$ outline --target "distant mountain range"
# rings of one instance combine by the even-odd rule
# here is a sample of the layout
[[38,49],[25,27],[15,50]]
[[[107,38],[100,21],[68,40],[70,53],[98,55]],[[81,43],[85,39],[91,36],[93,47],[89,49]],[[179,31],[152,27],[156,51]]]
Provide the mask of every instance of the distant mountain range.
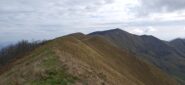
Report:
[[120,29],[113,29],[111,30],[94,32],[87,35],[80,33],[76,33],[64,36],[48,41],[44,45],[40,46],[33,51],[23,57],[18,58],[0,69],[0,85],[64,85],[179,85],[180,82],[183,85],[184,85],[185,77],[185,48],[184,39],[177,39],[169,42],[158,39],[152,36],[144,35],[140,36],[128,33]]

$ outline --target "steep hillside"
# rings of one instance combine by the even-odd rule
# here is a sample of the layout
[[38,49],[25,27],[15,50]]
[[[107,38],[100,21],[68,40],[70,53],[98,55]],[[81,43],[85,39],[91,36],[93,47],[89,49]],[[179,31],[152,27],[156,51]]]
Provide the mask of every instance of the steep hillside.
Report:
[[177,85],[176,81],[156,67],[138,59],[134,56],[128,52],[121,49],[115,46],[110,42],[103,38],[98,36],[87,36],[81,33],[73,34],[55,39],[49,42],[43,46],[38,48],[29,55],[24,57],[23,58],[12,63],[12,68],[6,71],[0,75],[0,85],[60,85],[117,85]]
[[[171,74],[175,76],[180,82],[184,82],[185,80],[185,69],[184,71],[185,65],[185,55],[180,51],[175,48],[170,44],[164,41],[158,39],[152,36],[143,35],[141,36],[134,35],[119,29],[115,29],[106,31],[95,32],[88,35],[95,36],[101,36],[107,39],[116,46],[124,50],[129,50],[131,54],[132,53],[133,53],[139,57],[139,58],[144,59],[150,62]],[[183,48],[182,46],[181,48]]]

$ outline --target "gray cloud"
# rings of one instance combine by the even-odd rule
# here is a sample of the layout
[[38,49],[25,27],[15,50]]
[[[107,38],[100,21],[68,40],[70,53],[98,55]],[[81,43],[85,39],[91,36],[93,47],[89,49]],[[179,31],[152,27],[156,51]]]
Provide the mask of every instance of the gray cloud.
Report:
[[173,20],[169,21],[171,20],[167,21],[153,20],[148,20],[150,19],[146,20],[134,20],[125,22],[121,22],[107,23],[103,23],[96,25],[99,26],[110,26],[125,27],[141,27],[156,26],[161,26],[159,27],[166,26],[182,26],[182,28],[185,24],[185,20]]
[[71,22],[75,22],[77,20],[81,20],[89,18],[92,18],[89,14],[93,13],[104,5],[113,3],[115,1],[113,0],[1,0],[0,3],[0,23],[4,23],[17,24],[49,24],[57,24],[61,23],[63,24]]
[[137,11],[138,11],[140,15],[146,15],[151,13],[166,12],[172,12],[176,11],[183,10],[185,9],[185,0],[140,0],[141,5],[134,10]]

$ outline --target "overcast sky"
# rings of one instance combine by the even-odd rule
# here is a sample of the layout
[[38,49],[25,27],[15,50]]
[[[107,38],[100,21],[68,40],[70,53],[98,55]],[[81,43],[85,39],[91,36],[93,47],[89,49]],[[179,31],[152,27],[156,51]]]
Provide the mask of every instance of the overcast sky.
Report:
[[106,30],[116,28],[120,28],[129,32],[140,35],[146,34],[155,36],[161,39],[166,40],[170,40],[178,37],[185,38],[185,0],[0,0],[0,43],[12,42],[23,39],[30,40],[49,39],[75,32],[80,32],[87,33],[95,31]]

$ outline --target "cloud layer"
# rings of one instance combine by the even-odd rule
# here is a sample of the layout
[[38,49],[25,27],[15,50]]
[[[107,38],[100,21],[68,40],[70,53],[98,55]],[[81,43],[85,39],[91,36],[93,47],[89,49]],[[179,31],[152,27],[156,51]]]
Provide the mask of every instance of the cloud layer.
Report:
[[[184,0],[128,0],[0,0],[0,40],[5,41],[3,42],[12,41],[10,42],[17,41],[23,39],[35,40],[40,39],[49,39],[60,36],[70,33],[75,32],[82,32],[87,33],[99,30],[103,30],[115,28],[122,28],[132,33],[139,34],[147,34],[154,35],[160,38],[165,39],[169,39],[177,37],[185,37],[182,30],[185,26],[185,9]],[[173,36],[169,36],[163,37],[167,35],[166,33],[170,34],[175,33],[172,31],[177,31]],[[168,29],[165,28],[170,28],[170,32]]]
[[139,8],[137,9],[138,11],[141,15],[144,14],[144,15],[152,13],[156,13],[161,12],[159,13],[163,12],[161,13],[168,12],[172,12],[181,11],[185,9],[185,4],[184,6],[185,0],[140,0],[140,4],[141,3]]

